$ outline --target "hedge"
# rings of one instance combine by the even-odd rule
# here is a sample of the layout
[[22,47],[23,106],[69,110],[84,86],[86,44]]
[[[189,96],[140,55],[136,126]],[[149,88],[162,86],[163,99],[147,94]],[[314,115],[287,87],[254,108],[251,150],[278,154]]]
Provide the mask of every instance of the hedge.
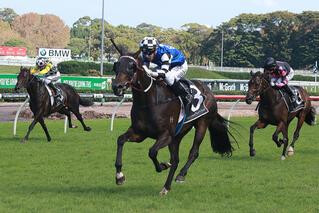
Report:
[[[92,75],[91,71],[94,70],[98,73],[99,73],[100,67],[100,63],[89,62],[71,61],[66,61],[58,64],[58,70],[63,74],[73,74],[88,75]],[[114,73],[112,72],[113,64],[109,63],[104,63],[103,66],[104,75],[113,75]]]

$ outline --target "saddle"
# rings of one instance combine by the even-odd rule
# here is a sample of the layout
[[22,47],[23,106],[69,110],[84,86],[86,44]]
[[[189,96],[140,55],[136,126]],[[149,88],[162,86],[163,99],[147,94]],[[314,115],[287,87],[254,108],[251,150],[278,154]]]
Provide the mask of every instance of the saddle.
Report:
[[209,111],[206,107],[204,103],[206,97],[197,87],[192,81],[185,79],[180,79],[180,82],[186,86],[189,90],[193,97],[191,104],[191,109],[189,115],[185,116],[185,111],[182,99],[179,97],[182,106],[180,111],[178,123],[176,128],[175,135],[177,135],[181,129],[183,125],[192,121],[208,113]]
[[279,91],[281,95],[282,96],[286,106],[289,112],[296,112],[305,107],[305,102],[302,98],[298,89],[298,87],[293,86],[289,86],[290,88],[293,92],[296,98],[294,99],[297,99],[293,102],[290,96],[285,90],[281,89],[279,89]]
[[55,94],[53,90],[46,84],[44,84],[48,92],[50,100],[51,106],[56,106],[63,105],[63,103],[64,97],[62,92],[60,88],[58,87],[56,87],[58,92],[60,95],[60,100],[56,100],[58,99],[58,97],[55,97],[59,94]]

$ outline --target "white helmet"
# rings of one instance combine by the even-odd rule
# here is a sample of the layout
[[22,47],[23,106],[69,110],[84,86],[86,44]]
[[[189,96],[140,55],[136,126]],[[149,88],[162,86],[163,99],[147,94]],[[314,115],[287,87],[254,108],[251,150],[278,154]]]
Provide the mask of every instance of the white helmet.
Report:
[[37,57],[36,64],[37,66],[41,68],[45,67],[47,65],[48,61],[48,59],[43,57],[39,57],[38,59]]
[[144,37],[140,42],[140,50],[144,53],[149,53],[155,51],[159,43],[158,42],[156,38],[152,37]]

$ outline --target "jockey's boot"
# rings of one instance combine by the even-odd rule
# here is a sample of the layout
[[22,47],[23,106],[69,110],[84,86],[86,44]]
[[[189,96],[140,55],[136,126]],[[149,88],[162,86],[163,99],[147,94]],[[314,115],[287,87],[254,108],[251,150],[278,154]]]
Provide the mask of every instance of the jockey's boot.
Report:
[[296,96],[294,92],[291,87],[290,88],[287,84],[283,87],[284,89],[288,94],[290,96],[291,102],[291,107],[292,107],[291,111],[293,111],[297,106],[296,99],[297,101]]
[[54,91],[55,96],[54,94],[54,98],[57,102],[57,105],[59,105],[63,103],[61,92],[60,90],[56,88],[54,84],[51,82],[47,85]]
[[189,89],[183,84],[179,81],[175,81],[173,85],[170,87],[172,88],[175,95],[181,97],[184,105],[185,110],[185,114],[188,115],[189,115],[192,101],[193,98],[191,94]]

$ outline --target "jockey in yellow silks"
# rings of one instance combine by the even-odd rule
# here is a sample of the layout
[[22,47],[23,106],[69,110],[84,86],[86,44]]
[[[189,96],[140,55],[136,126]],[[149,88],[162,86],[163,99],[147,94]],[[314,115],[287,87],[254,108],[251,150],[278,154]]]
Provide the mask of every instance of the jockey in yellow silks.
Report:
[[56,88],[54,84],[52,84],[60,79],[60,73],[57,68],[57,67],[53,65],[51,61],[50,61],[46,58],[42,57],[38,57],[36,61],[36,67],[30,70],[31,74],[39,75],[43,75],[43,80],[46,85],[47,85],[54,91],[56,100],[58,101],[58,105],[60,103],[62,103],[62,98],[60,90]]

